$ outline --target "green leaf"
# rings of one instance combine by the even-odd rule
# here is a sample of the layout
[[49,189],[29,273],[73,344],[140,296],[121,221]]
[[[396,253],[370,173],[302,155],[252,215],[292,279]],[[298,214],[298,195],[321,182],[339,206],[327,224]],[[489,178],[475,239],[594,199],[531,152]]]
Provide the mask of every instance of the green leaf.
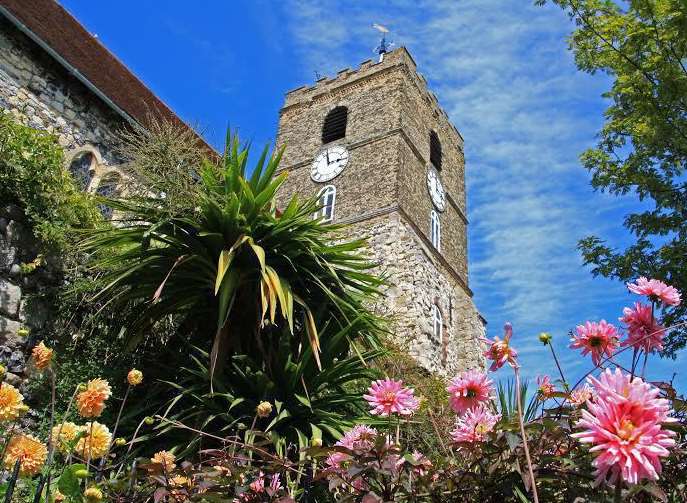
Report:
[[78,501],[82,501],[82,491],[80,485],[80,479],[75,476],[75,473],[80,470],[85,470],[88,468],[83,464],[72,464],[65,468],[58,481],[57,486],[61,493],[68,497]]

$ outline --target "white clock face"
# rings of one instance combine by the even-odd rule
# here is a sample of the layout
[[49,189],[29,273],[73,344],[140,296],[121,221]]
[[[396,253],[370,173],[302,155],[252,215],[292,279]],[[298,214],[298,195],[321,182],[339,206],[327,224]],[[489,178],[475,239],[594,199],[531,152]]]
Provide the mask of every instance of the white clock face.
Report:
[[434,205],[438,210],[443,212],[445,209],[445,192],[442,183],[434,169],[429,169],[427,175],[427,183],[429,194]]
[[348,151],[342,146],[333,146],[326,149],[319,153],[313,162],[311,169],[311,179],[317,182],[325,182],[334,178],[340,174],[347,165],[349,157]]

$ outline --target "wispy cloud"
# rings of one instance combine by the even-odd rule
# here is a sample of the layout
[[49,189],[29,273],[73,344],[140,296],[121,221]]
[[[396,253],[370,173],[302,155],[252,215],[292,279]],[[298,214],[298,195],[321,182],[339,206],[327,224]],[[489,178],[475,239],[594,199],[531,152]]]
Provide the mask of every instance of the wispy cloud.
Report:
[[[577,161],[579,153],[594,142],[594,132],[600,128],[604,104],[599,94],[608,85],[601,76],[590,77],[577,71],[571,56],[565,49],[565,39],[572,27],[561,11],[508,0],[479,0],[416,2],[399,1],[379,7],[366,4],[365,8],[320,0],[293,0],[289,5],[289,24],[306,65],[318,65],[329,73],[367,58],[363,41],[374,41],[369,25],[376,21],[391,27],[396,41],[409,47],[425,76],[466,141],[470,233],[471,285],[476,294],[476,302],[490,322],[490,332],[498,332],[505,319],[514,322],[518,346],[526,360],[541,352],[534,334],[545,329],[557,333],[560,348],[565,345],[565,332],[584,319],[616,316],[624,296],[621,285],[593,278],[583,267],[575,246],[579,238],[590,233],[606,233],[608,225],[603,217],[609,212],[622,211],[623,201],[591,192],[586,174]],[[564,357],[571,365],[577,361]]]

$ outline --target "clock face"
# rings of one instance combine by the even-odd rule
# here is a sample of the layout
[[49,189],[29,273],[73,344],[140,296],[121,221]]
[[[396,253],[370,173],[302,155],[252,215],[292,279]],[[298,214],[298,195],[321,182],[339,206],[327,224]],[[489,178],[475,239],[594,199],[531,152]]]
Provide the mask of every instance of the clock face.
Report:
[[333,146],[327,148],[318,154],[313,163],[311,169],[311,178],[316,182],[325,182],[334,178],[340,174],[346,166],[348,162],[349,154],[345,147],[341,146]]
[[443,212],[445,209],[445,192],[442,183],[434,169],[429,169],[427,175],[427,185],[430,196],[434,205],[438,210]]

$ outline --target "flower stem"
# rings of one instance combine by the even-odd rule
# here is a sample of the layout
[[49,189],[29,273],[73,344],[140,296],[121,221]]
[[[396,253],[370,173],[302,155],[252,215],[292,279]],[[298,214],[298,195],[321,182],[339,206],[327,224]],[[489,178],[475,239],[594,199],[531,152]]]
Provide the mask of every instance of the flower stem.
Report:
[[551,342],[549,342],[548,346],[549,346],[556,365],[558,369],[560,375],[563,382],[563,386],[567,389],[568,385],[563,373],[563,372],[558,359],[555,353],[553,346]]
[[118,413],[113,430],[110,442],[106,453],[100,461],[96,476],[98,480],[101,475],[105,463],[108,458],[111,451],[113,445],[116,439],[116,435],[118,427],[124,408],[127,399],[131,389],[130,383],[127,388],[120,407]]
[[528,446],[526,434],[524,427],[524,419],[522,409],[522,402],[520,382],[519,368],[518,366],[514,366],[516,393],[517,410],[518,414],[520,430],[523,442],[524,451],[527,463],[534,503],[539,503],[535,478]]
[[622,496],[622,480],[619,475],[616,484],[614,498],[614,503],[621,503],[623,499]]

